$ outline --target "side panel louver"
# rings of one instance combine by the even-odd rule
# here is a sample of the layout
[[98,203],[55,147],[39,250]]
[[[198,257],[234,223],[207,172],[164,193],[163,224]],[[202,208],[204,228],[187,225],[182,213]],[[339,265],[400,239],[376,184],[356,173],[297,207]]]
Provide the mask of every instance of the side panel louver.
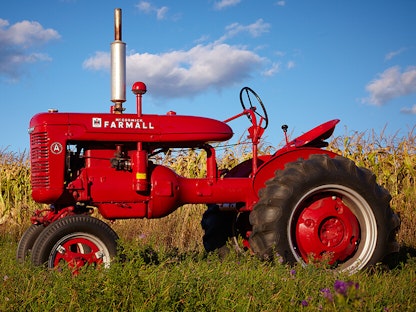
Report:
[[46,132],[40,132],[31,134],[31,180],[32,188],[48,188],[50,184],[49,175],[50,167],[49,169],[48,154],[48,138]]

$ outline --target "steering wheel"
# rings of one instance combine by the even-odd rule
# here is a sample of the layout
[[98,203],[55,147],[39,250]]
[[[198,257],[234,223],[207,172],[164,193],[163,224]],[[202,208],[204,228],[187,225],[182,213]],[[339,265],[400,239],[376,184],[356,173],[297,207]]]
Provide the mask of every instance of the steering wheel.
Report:
[[[249,109],[253,110],[256,115],[257,115],[264,120],[264,124],[263,129],[266,129],[268,125],[268,118],[267,113],[262,101],[255,91],[248,87],[243,87],[240,92],[240,101],[243,108],[245,110],[247,109],[243,99],[243,95],[246,94],[248,101],[249,105]],[[253,104],[251,98],[253,96],[258,100],[256,101],[260,104],[262,111],[263,112],[259,112]],[[251,122],[251,115],[248,114],[247,116]]]

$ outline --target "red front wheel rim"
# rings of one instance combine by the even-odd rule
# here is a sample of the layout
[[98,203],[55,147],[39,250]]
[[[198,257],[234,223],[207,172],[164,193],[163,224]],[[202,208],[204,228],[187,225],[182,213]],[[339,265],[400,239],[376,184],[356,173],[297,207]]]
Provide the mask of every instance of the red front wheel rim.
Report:
[[66,265],[74,274],[78,274],[80,268],[86,266],[99,266],[103,265],[107,266],[109,261],[109,252],[103,242],[102,242],[94,236],[87,234],[81,234],[73,233],[59,240],[52,250],[52,257],[50,258],[50,262],[56,269]]

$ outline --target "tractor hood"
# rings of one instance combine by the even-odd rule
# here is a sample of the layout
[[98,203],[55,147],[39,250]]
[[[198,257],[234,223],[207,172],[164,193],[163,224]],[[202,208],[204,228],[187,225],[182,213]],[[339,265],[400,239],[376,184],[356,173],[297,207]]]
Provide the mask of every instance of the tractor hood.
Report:
[[213,119],[202,117],[176,115],[174,112],[170,112],[166,115],[142,115],[139,117],[135,114],[66,113],[50,112],[37,114],[31,119],[30,124],[29,133],[43,131],[49,132],[48,127],[52,132],[54,127],[63,127],[67,130],[62,133],[66,141],[90,141],[151,142],[158,142],[169,143],[176,142],[180,145],[188,146],[188,144],[216,142],[225,141],[231,138],[233,135],[232,129],[224,122]]

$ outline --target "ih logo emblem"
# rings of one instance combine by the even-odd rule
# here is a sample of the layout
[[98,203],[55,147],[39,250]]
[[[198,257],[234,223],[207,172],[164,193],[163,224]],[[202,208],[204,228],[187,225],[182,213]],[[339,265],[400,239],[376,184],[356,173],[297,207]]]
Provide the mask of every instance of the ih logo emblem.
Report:
[[92,127],[95,128],[101,128],[102,126],[102,119],[97,117],[93,117],[95,118],[92,118]]
[[58,142],[55,142],[51,144],[50,149],[52,153],[57,155],[61,153],[62,153],[63,149],[62,144]]

